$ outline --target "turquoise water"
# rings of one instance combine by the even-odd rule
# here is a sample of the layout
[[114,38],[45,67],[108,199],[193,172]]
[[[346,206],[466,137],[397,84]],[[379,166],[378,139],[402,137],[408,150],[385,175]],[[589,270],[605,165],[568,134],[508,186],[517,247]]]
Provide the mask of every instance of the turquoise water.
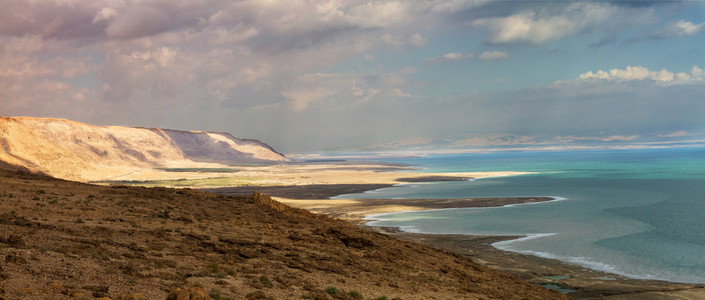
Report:
[[536,204],[518,205],[496,208],[453,209],[389,214],[373,216],[372,226],[397,226],[411,232],[477,234],[484,235],[525,235],[522,239],[496,243],[497,248],[561,260],[600,270],[621,274],[630,277],[696,283],[705,283],[705,148],[684,149],[630,150],[552,152],[524,152],[436,156],[391,160],[395,162],[414,165],[428,172],[517,171],[533,171],[539,174],[474,180],[465,182],[415,183],[358,194],[341,195],[335,198],[441,198],[531,196],[553,196],[560,200]]

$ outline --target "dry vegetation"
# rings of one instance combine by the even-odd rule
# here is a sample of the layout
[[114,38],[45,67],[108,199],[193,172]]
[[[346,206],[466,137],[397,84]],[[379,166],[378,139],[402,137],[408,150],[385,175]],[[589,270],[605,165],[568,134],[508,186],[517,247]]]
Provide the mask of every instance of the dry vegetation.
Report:
[[183,293],[208,295],[214,299],[458,299],[538,299],[561,298],[566,296],[526,283],[518,278],[477,265],[464,257],[364,230],[342,221],[283,206],[267,197],[228,197],[193,190],[115,186],[111,187],[88,185],[19,172],[0,171],[0,299],[90,299],[104,297],[115,299],[166,299],[169,293],[178,289]]

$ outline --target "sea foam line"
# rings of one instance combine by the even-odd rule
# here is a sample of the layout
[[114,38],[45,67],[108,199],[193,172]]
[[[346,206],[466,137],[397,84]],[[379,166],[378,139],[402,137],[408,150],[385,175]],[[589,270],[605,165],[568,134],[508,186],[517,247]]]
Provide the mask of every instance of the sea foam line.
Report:
[[523,250],[517,249],[509,245],[516,243],[531,240],[542,238],[555,235],[557,233],[539,233],[537,234],[529,234],[526,236],[521,238],[497,242],[490,244],[494,247],[501,250],[540,257],[550,259],[562,261],[583,266],[592,269],[620,275],[626,275],[613,265],[595,261],[586,257],[562,256],[547,252],[531,250]]
[[530,234],[521,238],[497,242],[490,244],[495,248],[506,251],[566,262],[572,264],[581,266],[590,269],[618,275],[634,279],[651,280],[658,280],[674,282],[689,283],[702,283],[702,278],[689,278],[672,274],[669,272],[665,274],[661,273],[657,274],[649,272],[630,272],[622,269],[615,265],[603,262],[596,261],[592,258],[580,256],[564,256],[542,251],[528,250],[520,250],[509,245],[521,242],[555,235],[555,233],[548,233],[546,234]]

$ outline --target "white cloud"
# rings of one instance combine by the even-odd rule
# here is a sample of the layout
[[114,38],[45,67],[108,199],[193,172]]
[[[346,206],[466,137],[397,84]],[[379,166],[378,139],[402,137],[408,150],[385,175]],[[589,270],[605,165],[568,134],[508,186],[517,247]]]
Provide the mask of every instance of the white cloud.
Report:
[[676,131],[666,134],[659,134],[658,137],[670,138],[685,137],[691,135],[689,132],[681,130],[677,131]]
[[591,33],[612,34],[635,25],[652,21],[654,13],[652,9],[638,9],[615,5],[606,2],[601,3],[582,1],[574,2],[552,1],[551,5],[528,9],[506,16],[482,18],[475,20],[470,23],[474,27],[487,30],[486,42],[492,44],[512,45],[517,44],[543,44],[551,41],[581,34]]
[[492,135],[481,136],[477,136],[463,139],[455,141],[453,145],[460,147],[475,147],[498,146],[502,146],[526,144],[532,144],[536,143],[536,137],[505,134],[490,134]]
[[677,28],[677,35],[680,36],[689,36],[697,34],[704,28],[705,28],[705,22],[696,25],[691,22],[680,21],[675,24],[675,28]]
[[495,60],[499,60],[508,58],[508,56],[506,52],[494,51],[486,51],[484,52],[478,56],[479,59],[484,60],[491,60],[489,61]]
[[633,141],[638,139],[641,137],[638,135],[631,135],[627,136],[623,135],[612,135],[608,136],[557,136],[553,138],[553,142],[560,143],[569,143],[577,141],[601,141],[599,142]]
[[664,84],[675,85],[699,83],[705,83],[705,73],[697,66],[693,66],[690,74],[682,72],[674,73],[665,69],[658,71],[654,71],[642,66],[628,66],[624,69],[612,69],[608,71],[599,70],[596,72],[589,71],[578,76],[579,80],[596,80],[619,81],[649,80]]
[[[441,63],[471,59],[476,56],[472,53],[465,53],[452,52],[439,56],[431,57],[426,59],[426,62],[433,63]],[[495,51],[486,51],[477,56],[478,59],[491,61],[494,60],[499,60],[508,58],[507,52]]]
[[453,61],[457,61],[461,60],[470,59],[474,57],[474,53],[464,53],[450,52],[452,53],[448,53],[441,56],[433,57],[426,59],[427,62],[433,63],[437,63]]
[[422,36],[418,32],[413,34],[396,35],[388,34],[384,34],[381,38],[381,40],[392,46],[400,50],[411,48],[417,48],[425,46],[428,40]]
[[411,17],[409,10],[409,1],[381,1],[379,2],[368,2],[354,7],[342,15],[347,16],[347,20],[351,23],[367,28],[379,27],[386,28],[408,22]]
[[299,76],[291,87],[282,91],[281,95],[288,99],[288,106],[291,110],[300,112],[305,110],[315,103],[329,103],[338,110],[342,109],[349,105],[353,105],[357,102],[366,102],[372,100],[388,101],[411,96],[400,89],[407,82],[402,78],[393,74],[364,75],[358,74],[316,73]]
[[493,44],[503,44],[526,43],[540,44],[550,40],[558,39],[576,32],[576,25],[567,18],[563,16],[556,16],[544,18],[537,17],[535,11],[527,11],[507,17],[481,19],[471,23],[476,26],[487,27],[489,34],[486,40]]
[[654,36],[663,38],[678,37],[682,37],[695,35],[701,32],[705,27],[705,22],[699,24],[695,24],[689,21],[680,20],[669,24],[662,29],[656,32]]

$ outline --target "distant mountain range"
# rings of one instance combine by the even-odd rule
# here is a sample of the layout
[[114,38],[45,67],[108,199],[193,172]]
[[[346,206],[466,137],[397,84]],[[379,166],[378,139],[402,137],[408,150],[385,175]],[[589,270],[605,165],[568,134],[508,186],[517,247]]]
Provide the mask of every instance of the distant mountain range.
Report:
[[185,167],[282,162],[289,161],[286,157],[264,143],[257,140],[237,138],[226,132],[186,131],[156,128],[141,128],[117,126],[95,126],[73,121],[61,119],[18,117],[1,117],[0,122],[0,167],[8,169],[19,169],[42,173],[59,178],[82,181],[103,180],[139,169],[167,167]]

